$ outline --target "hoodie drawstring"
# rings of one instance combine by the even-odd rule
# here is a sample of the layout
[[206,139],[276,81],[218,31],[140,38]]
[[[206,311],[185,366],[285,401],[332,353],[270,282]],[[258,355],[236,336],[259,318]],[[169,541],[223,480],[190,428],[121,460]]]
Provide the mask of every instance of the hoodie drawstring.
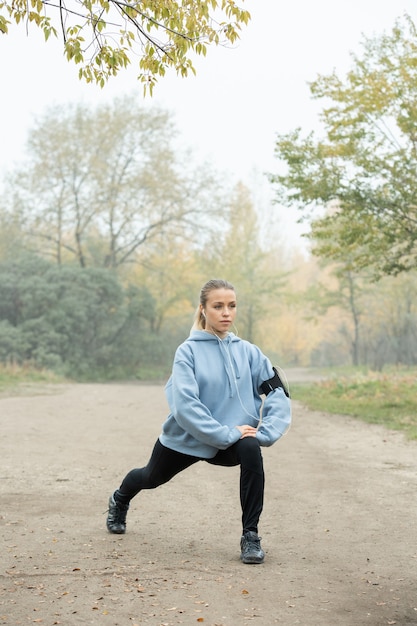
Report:
[[234,387],[233,383],[237,384],[236,380],[240,378],[240,372],[235,358],[232,352],[231,347],[231,338],[227,336],[226,340],[223,341],[219,339],[219,346],[221,353],[223,348],[223,351],[227,354],[227,360],[223,354],[224,367],[227,375],[229,386],[229,397],[233,398],[234,392]]

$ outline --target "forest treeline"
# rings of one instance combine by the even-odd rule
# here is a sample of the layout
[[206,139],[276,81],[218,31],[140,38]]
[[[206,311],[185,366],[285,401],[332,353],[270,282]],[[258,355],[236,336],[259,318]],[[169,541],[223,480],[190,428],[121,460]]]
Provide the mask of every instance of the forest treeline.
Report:
[[[189,334],[201,285],[212,277],[224,277],[235,285],[238,297],[237,334],[259,345],[281,367],[361,365],[380,371],[387,365],[417,365],[417,225],[414,175],[417,165],[414,134],[417,113],[416,31],[408,20],[390,36],[369,43],[344,83],[335,76],[319,78],[312,86],[314,97],[327,101],[322,118],[325,138],[301,138],[299,130],[276,139],[277,172],[269,175],[271,201],[261,200],[242,182],[233,182],[178,147],[175,125],[169,113],[156,107],[144,107],[131,95],[95,108],[80,104],[45,110],[29,132],[26,155],[3,176],[0,203],[0,363],[34,364],[79,379],[166,378],[175,348]],[[305,213],[313,208],[309,238],[310,252],[289,245],[280,228],[280,215],[293,204]],[[365,89],[368,80],[374,91]]]
[[[266,273],[268,254],[261,265],[252,267],[252,277],[225,263],[222,268],[205,260],[203,251],[184,256],[182,248],[177,259],[160,257],[160,267],[138,265],[124,273],[101,267],[81,267],[73,263],[58,264],[32,252],[22,253],[15,258],[3,258],[0,263],[0,361],[5,364],[29,364],[82,380],[113,379],[163,379],[168,375],[175,348],[189,334],[200,286],[207,277],[223,275],[232,279],[237,288],[239,304],[236,333],[260,344],[275,362],[282,366],[332,366],[362,364],[379,371],[387,364],[414,366],[417,362],[417,277],[413,275],[385,279],[377,283],[367,283],[364,278],[352,277],[346,282],[320,267],[312,257],[298,256],[286,261],[287,268],[284,274],[276,275],[271,271],[269,288]],[[280,267],[277,250],[271,268]]]

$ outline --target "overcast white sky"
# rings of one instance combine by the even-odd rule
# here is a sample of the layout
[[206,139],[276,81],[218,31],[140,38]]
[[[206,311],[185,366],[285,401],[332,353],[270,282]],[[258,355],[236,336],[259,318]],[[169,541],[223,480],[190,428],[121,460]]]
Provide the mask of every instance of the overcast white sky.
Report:
[[[273,149],[275,135],[300,126],[308,130],[315,127],[317,105],[310,100],[307,82],[334,69],[341,73],[349,68],[351,52],[359,52],[362,35],[370,36],[391,29],[396,19],[406,12],[417,21],[417,0],[293,0],[285,2],[278,0],[246,0],[243,4],[252,13],[252,22],[242,33],[241,41],[234,49],[210,48],[207,57],[198,60],[197,77],[182,79],[172,74],[160,80],[152,99],[146,98],[146,107],[156,103],[172,111],[185,145],[189,146],[198,157],[211,159],[215,167],[249,184],[258,173],[274,169]],[[22,156],[27,133],[35,118],[46,106],[78,101],[97,103],[137,90],[140,95],[143,87],[136,81],[137,72],[134,66],[113,79],[104,89],[78,81],[77,67],[65,61],[58,43],[44,41],[32,25],[27,37],[23,27],[11,29],[10,35],[0,35],[1,75],[1,95],[0,172]]]

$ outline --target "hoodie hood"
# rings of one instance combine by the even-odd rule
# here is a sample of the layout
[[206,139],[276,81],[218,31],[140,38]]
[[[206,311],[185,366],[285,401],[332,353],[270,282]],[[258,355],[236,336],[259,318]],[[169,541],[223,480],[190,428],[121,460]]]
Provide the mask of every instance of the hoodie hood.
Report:
[[207,331],[201,330],[192,330],[189,337],[186,340],[186,342],[193,341],[213,341],[222,342],[241,341],[233,332],[229,332],[227,336],[223,339]]

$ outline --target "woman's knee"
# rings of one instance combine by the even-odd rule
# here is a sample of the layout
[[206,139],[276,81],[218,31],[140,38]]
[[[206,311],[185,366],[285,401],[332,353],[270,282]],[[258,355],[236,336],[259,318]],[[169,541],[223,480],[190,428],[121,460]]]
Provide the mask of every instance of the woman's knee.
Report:
[[256,450],[260,451],[260,445],[258,439],[255,437],[244,437],[238,441],[238,443],[241,449],[244,450],[252,451],[252,450],[256,451]]
[[248,465],[254,467],[263,467],[263,462],[260,444],[256,437],[246,437],[239,440],[239,452],[241,464]]
[[122,485],[122,491],[137,493],[142,490],[155,489],[162,482],[156,473],[149,470],[148,466],[141,468],[137,468],[130,471],[125,478]]

